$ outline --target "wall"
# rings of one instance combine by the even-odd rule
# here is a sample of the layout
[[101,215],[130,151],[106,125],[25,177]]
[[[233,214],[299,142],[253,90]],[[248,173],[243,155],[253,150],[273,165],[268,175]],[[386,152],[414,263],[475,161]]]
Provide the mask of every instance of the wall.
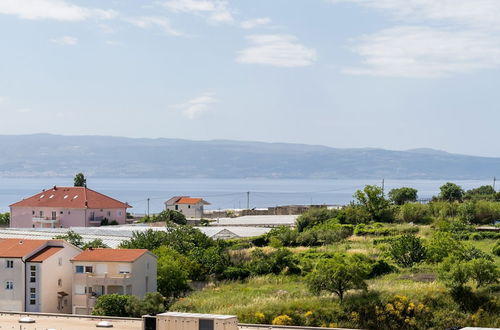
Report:
[[[177,211],[183,213],[186,218],[199,218],[203,217],[203,203],[193,204],[182,204],[168,205],[166,209],[171,210]],[[177,205],[177,210],[176,208]]]
[[[23,311],[23,305],[25,293],[24,288],[24,262],[19,258],[0,258],[0,310],[5,311]],[[6,281],[14,281],[14,290],[5,290]],[[6,268],[6,260],[14,260],[14,268]]]
[[[39,264],[40,266],[40,280],[41,286],[40,290],[41,296],[41,307],[40,312],[47,313],[64,313],[68,314],[72,313],[72,283],[73,279],[72,268],[70,260],[81,252],[79,249],[71,246],[65,245],[65,247]],[[68,296],[64,297],[62,301],[62,309],[58,309],[58,292],[62,292],[66,292]],[[59,286],[59,279],[62,281],[61,286]],[[60,257],[62,262],[59,264]]]
[[[132,266],[132,272],[133,276],[132,281],[133,285],[132,290],[132,294],[142,298],[147,292],[157,292],[157,259],[151,253],[146,253],[135,261]],[[148,278],[148,287],[146,291],[146,275]]]

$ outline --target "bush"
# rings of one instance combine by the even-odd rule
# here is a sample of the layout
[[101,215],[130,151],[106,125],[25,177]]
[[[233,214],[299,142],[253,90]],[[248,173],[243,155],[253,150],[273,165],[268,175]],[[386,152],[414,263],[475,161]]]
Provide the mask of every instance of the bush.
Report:
[[272,324],[273,325],[281,325],[290,326],[294,325],[293,319],[290,316],[286,315],[280,315],[273,319]]
[[222,279],[233,280],[243,280],[250,276],[250,272],[248,269],[241,267],[229,266],[223,271],[222,275]]
[[315,226],[322,223],[326,222],[327,220],[335,218],[338,215],[339,211],[334,209],[332,209],[313,207],[315,208],[311,208],[297,218],[295,223],[297,228],[298,232],[302,232],[307,229]]
[[341,209],[339,214],[337,218],[341,223],[346,224],[350,224],[354,225],[367,223],[372,220],[370,213],[366,209],[359,205],[349,204],[351,205],[346,206]]
[[124,317],[128,317],[129,315],[127,308],[130,296],[125,295],[113,294],[109,294],[107,295],[103,295],[97,298],[95,306],[92,312],[92,315],[109,316]]
[[393,259],[400,265],[404,267],[410,267],[414,264],[424,260],[426,255],[426,251],[421,239],[413,235],[403,235],[392,243],[390,247],[390,253]]
[[497,256],[500,256],[500,241],[498,241],[495,245],[492,250],[492,253]]
[[368,225],[364,224],[360,224],[356,226],[354,230],[354,234],[360,236],[368,236],[366,235],[375,236],[387,236],[403,234],[413,234],[419,232],[419,227],[415,226],[410,226],[404,227],[400,226],[394,227],[387,227],[380,223],[375,223]]
[[432,218],[430,217],[430,213],[429,206],[425,204],[417,203],[407,203],[400,206],[398,211],[396,215],[396,220],[401,222],[408,223],[428,224],[432,222]]
[[373,278],[391,273],[395,270],[395,267],[386,261],[382,259],[379,259],[374,262],[371,266],[371,270],[369,274],[368,273],[368,278]]
[[427,260],[431,262],[441,262],[445,258],[452,254],[464,249],[463,245],[455,236],[450,233],[437,231],[438,232],[433,233],[431,237],[426,244]]

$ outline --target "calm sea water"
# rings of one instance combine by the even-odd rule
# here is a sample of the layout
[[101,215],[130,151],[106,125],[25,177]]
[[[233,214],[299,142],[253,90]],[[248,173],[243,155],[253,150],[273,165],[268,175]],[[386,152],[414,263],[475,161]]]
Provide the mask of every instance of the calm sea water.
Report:
[[[344,204],[351,201],[354,191],[363,187],[367,184],[374,184],[381,185],[381,181],[373,180],[283,180],[261,179],[143,179],[124,179],[88,178],[88,187],[133,205],[132,213],[145,213],[147,209],[147,199],[150,198],[150,212],[160,212],[163,208],[163,202],[172,196],[183,195],[202,197],[211,203],[207,209],[245,208],[247,203],[247,192],[250,191],[250,208],[268,207],[279,205],[302,204]],[[72,186],[72,178],[0,178],[0,212],[8,211],[8,205],[53,186]],[[450,180],[385,180],[386,191],[396,187],[407,186],[418,189],[420,198],[428,198],[438,193],[440,186]],[[470,180],[465,181],[453,180],[466,189],[493,183],[488,181]]]

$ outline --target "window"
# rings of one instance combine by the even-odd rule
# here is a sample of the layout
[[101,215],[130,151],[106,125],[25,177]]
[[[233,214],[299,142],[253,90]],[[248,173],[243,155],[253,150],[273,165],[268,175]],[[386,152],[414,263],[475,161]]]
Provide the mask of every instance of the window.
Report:
[[175,210],[178,210],[179,207],[177,206],[179,205],[175,205]]
[[68,211],[68,215],[72,214],[71,213],[71,211]]
[[36,283],[36,266],[32,265],[30,267],[30,283]]
[[107,211],[107,216],[110,217],[111,215],[111,211]]
[[62,279],[58,279],[58,286],[61,287],[62,285]]
[[12,290],[14,289],[14,285],[13,281],[6,281],[5,285],[5,289],[8,290]]
[[13,268],[13,260],[6,260],[6,268]]
[[32,271],[36,271],[36,266],[32,265],[30,267],[31,272]]
[[63,213],[63,211],[60,211],[61,216]]
[[58,260],[58,265],[61,266],[62,266],[62,257],[59,257]]
[[35,215],[35,210],[32,210],[32,215]]
[[91,266],[85,266],[85,273],[92,273],[93,271],[93,267]]
[[117,211],[117,216],[121,217],[122,215],[122,211]]
[[191,205],[188,205],[188,208],[191,208]]
[[82,295],[86,293],[85,290],[86,292],[86,287],[82,285],[75,285],[75,294],[80,295]]
[[30,299],[30,305],[35,305],[36,304],[36,300],[32,299]]
[[78,264],[75,268],[75,272],[78,273],[83,273],[84,271],[84,266],[79,266]]

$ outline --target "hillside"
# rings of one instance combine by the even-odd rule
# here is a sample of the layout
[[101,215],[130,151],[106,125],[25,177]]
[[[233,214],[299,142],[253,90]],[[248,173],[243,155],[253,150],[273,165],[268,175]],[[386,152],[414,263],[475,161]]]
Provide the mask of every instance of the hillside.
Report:
[[406,151],[394,151],[379,149],[340,149],[321,146],[279,143],[244,142],[219,140],[209,141],[194,141],[174,139],[140,139],[117,137],[91,136],[64,136],[44,134],[0,136],[0,176],[7,177],[36,176],[72,176],[76,172],[82,171],[89,175],[100,177],[202,178],[302,178],[365,179],[374,178],[411,179],[487,179],[500,174],[500,158],[479,157],[453,154],[430,149],[417,149]]

